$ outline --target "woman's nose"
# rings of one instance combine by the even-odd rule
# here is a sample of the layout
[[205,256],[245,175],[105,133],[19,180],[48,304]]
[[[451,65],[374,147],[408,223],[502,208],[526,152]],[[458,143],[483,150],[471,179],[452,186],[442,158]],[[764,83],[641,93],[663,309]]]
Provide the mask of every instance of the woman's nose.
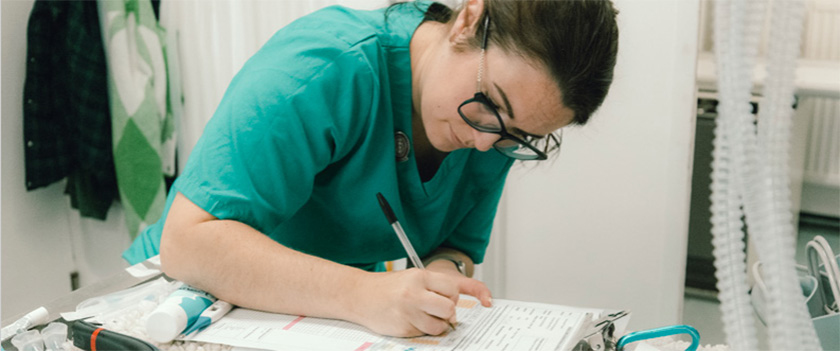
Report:
[[474,148],[482,152],[487,151],[491,148],[495,142],[499,140],[501,136],[497,134],[481,132],[475,129],[473,132]]

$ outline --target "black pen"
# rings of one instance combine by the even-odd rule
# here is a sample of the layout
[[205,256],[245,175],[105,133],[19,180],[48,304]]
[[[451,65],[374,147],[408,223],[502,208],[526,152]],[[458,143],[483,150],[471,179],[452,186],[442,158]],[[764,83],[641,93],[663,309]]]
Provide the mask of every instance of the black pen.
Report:
[[420,269],[425,269],[425,267],[414,249],[407,236],[397,219],[392,209],[387,201],[381,193],[376,193],[380,205],[389,223],[393,228],[414,266]]
[[[386,218],[391,225],[398,237],[414,266],[420,269],[425,269],[425,267],[418,255],[414,249],[405,232],[398,221],[390,205],[381,193],[377,193],[377,198]],[[452,322],[448,321],[449,325],[455,330],[455,326]]]

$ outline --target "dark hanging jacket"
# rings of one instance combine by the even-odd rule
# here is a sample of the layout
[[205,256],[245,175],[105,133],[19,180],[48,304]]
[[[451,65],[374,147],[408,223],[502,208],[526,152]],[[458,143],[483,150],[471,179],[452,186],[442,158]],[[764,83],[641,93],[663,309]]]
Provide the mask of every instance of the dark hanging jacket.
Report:
[[112,151],[111,117],[109,108],[107,70],[96,1],[39,1],[35,2],[28,24],[26,77],[24,89],[24,128],[26,188],[32,190],[49,185],[66,177],[68,181],[65,191],[71,198],[71,205],[79,210],[82,216],[104,219],[111,204],[118,196]]

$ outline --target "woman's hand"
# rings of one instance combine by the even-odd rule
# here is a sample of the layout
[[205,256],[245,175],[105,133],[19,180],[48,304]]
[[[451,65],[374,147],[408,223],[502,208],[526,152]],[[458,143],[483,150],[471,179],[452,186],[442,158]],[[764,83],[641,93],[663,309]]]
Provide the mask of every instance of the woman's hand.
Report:
[[478,280],[467,277],[460,272],[452,261],[442,259],[433,261],[427,264],[426,269],[430,271],[438,272],[452,276],[457,282],[460,294],[465,294],[477,298],[484,307],[492,307],[492,296],[490,291],[484,283]]
[[425,270],[415,269],[384,273],[369,273],[354,289],[359,303],[352,303],[353,316],[348,319],[381,334],[402,337],[408,337],[424,335],[439,335],[449,330],[451,324],[457,323],[455,310],[460,294],[465,294],[477,297],[483,306],[488,307],[492,305],[491,293],[483,282],[463,276],[451,261],[439,260],[429,264]]
[[450,322],[455,323],[455,308],[459,294],[459,280],[449,274],[436,272],[429,270],[410,269],[401,271],[384,273],[370,273],[353,288],[357,303],[351,302],[352,315],[348,319],[381,334],[402,337],[442,334],[450,328]]

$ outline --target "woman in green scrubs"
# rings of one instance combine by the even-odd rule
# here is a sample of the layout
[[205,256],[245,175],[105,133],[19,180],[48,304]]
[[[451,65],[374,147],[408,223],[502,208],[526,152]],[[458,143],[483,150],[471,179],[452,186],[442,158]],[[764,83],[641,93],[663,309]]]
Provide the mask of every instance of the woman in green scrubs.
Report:
[[[361,324],[380,334],[403,336],[444,333],[454,321],[458,294],[475,295],[484,306],[492,306],[491,293],[484,284],[471,278],[473,265],[482,262],[506,174],[515,160],[541,161],[560,147],[559,129],[570,124],[583,125],[604,99],[612,79],[617,50],[616,12],[607,0],[538,1],[469,0],[457,11],[426,1],[399,4],[376,12],[333,7],[305,16],[277,32],[237,73],[170,193],[162,220],[149,226],[123,255],[132,264],[159,253],[165,273],[239,306],[274,312],[341,319]],[[376,193],[385,195],[427,268],[383,273],[382,263],[407,256],[379,206]]]

